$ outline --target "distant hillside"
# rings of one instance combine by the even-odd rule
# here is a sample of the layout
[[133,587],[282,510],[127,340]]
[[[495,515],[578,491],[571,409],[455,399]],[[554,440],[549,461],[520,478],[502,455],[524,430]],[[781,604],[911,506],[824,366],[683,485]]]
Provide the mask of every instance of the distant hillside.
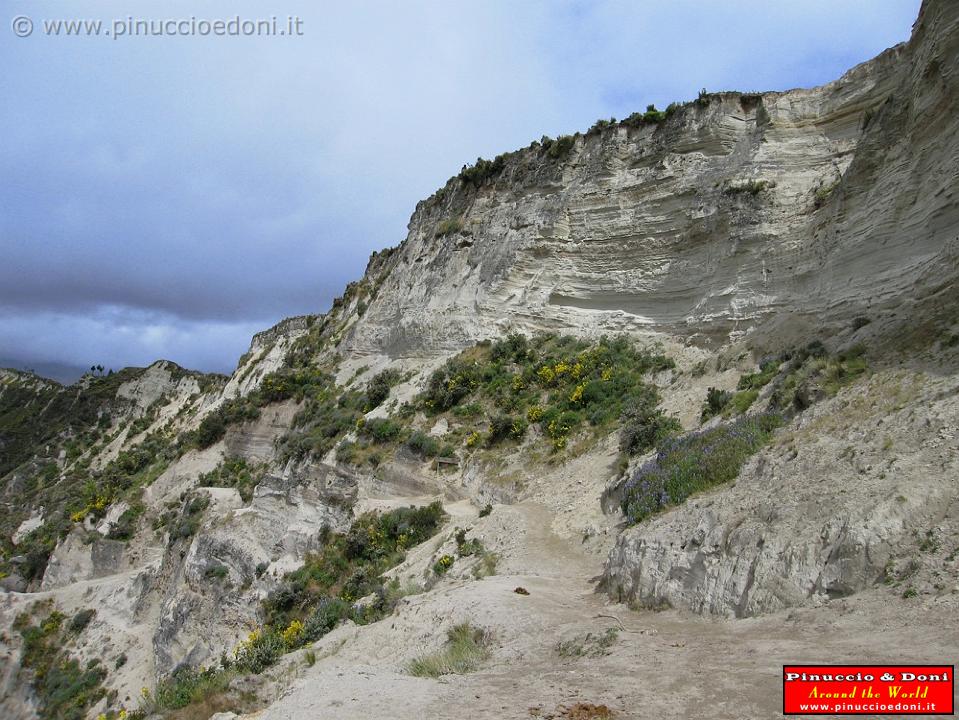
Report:
[[0,355],[0,368],[29,372],[45,378],[50,379],[65,385],[74,384],[89,368],[57,362],[35,361],[28,361]]

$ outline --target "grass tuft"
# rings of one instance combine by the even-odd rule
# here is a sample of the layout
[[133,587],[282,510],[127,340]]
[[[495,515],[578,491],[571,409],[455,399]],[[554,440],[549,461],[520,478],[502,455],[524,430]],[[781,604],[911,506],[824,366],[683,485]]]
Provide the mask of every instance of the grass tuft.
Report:
[[465,674],[475,670],[490,657],[490,647],[491,639],[488,631],[474,626],[469,623],[460,623],[449,630],[447,642],[441,650],[419,657],[411,662],[408,669],[409,673],[417,677],[437,677],[450,674]]

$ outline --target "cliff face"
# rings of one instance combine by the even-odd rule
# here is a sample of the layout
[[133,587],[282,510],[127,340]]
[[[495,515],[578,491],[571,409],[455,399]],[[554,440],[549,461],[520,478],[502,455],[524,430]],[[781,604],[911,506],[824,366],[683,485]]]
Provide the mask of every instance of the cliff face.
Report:
[[[582,135],[537,143],[466,172],[417,206],[401,246],[373,255],[366,272],[323,316],[292,317],[255,336],[230,379],[200,375],[163,362],[66,387],[0,370],[1,529],[0,626],[13,641],[0,649],[0,712],[34,718],[38,705],[12,624],[46,598],[68,615],[96,607],[97,616],[68,649],[82,661],[123,657],[103,683],[127,704],[179,667],[213,664],[263,622],[261,602],[335,532],[348,530],[357,514],[442,499],[450,515],[447,527],[390,573],[422,594],[394,606],[394,621],[338,627],[322,650],[313,682],[287,693],[297,658],[262,677],[231,681],[232,699],[287,695],[274,716],[288,718],[328,705],[354,718],[396,713],[395,698],[404,697],[406,714],[440,717],[495,714],[514,661],[540,662],[545,676],[555,664],[554,629],[596,635],[583,619],[604,617],[603,603],[621,601],[730,617],[754,616],[874,591],[878,583],[908,581],[953,612],[939,572],[959,538],[956,492],[959,342],[955,310],[959,297],[959,6],[946,0],[926,0],[911,39],[820,88],[763,94],[715,93],[657,115],[599,126]],[[643,376],[682,432],[713,429],[729,417],[700,422],[706,390],[735,392],[758,358],[823,340],[833,350],[866,343],[871,373],[783,419],[783,425],[732,481],[626,527],[617,501],[632,470],[652,456],[632,457],[624,471],[612,424],[551,443],[551,429],[524,411],[516,415],[526,435],[497,446],[476,441],[510,405],[465,404],[440,414],[422,401],[432,373],[447,357],[484,339],[542,330],[590,338],[621,333],[670,357]],[[481,621],[510,640],[496,650],[506,679],[447,698],[407,684],[406,665],[454,618]],[[468,527],[500,561],[501,577],[478,581],[478,557],[463,557],[455,530]],[[600,662],[593,688],[610,689],[609,672],[627,684],[652,655]],[[782,366],[740,415],[772,408],[772,390],[788,371]],[[508,378],[514,395],[536,384],[536,363]],[[569,391],[543,386],[540,401],[573,402]],[[777,684],[747,714],[767,716]],[[346,710],[337,689],[368,704]],[[688,619],[667,620],[663,631],[682,633]],[[457,556],[448,575],[436,572],[437,560]],[[535,681],[528,690],[530,711],[542,704]],[[379,440],[362,429],[386,418]],[[455,455],[442,466],[426,459],[441,452]],[[470,348],[467,365],[488,350]],[[928,620],[924,637],[939,637]]]
[[629,127],[622,123],[579,137],[566,157],[554,159],[538,145],[509,155],[502,170],[477,188],[454,178],[441,192],[418,206],[381,291],[347,341],[350,350],[403,356],[442,352],[505,330],[551,328],[588,332],[636,330],[692,336],[728,337],[785,314],[836,327],[857,316],[891,312],[903,302],[919,302],[956,278],[956,13],[945,3],[929,3],[911,41],[851,70],[837,81],[815,89],[752,95],[725,92],[677,109],[663,123]]

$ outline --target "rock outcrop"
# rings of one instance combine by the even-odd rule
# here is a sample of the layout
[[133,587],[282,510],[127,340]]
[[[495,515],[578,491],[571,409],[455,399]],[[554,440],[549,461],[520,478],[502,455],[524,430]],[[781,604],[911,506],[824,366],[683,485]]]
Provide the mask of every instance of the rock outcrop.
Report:
[[256,487],[252,501],[246,506],[235,490],[224,488],[201,488],[197,491],[210,496],[209,518],[186,548],[168,553],[161,574],[162,599],[153,644],[157,673],[163,677],[182,664],[208,663],[226,649],[230,649],[255,626],[259,600],[283,573],[299,566],[308,552],[320,550],[325,531],[346,529],[358,489],[352,476],[329,466],[307,464],[292,468],[282,476],[268,474]]
[[675,606],[705,614],[744,617],[849,595],[894,578],[895,559],[909,554],[916,538],[935,532],[955,495],[955,478],[959,469],[959,385],[955,380],[902,371],[880,374],[807,411],[783,431],[773,447],[760,453],[744,468],[734,486],[706,493],[621,533],[610,555],[603,581],[612,597],[650,607]]

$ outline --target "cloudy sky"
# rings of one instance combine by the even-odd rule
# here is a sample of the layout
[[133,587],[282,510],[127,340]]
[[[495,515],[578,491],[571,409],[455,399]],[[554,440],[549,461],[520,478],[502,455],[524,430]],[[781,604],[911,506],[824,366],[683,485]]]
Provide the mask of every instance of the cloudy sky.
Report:
[[[143,365],[162,357],[196,369],[230,371],[254,333],[289,315],[324,311],[347,282],[361,275],[370,251],[401,242],[414,203],[430,194],[466,162],[526,145],[535,138],[587,129],[598,117],[622,117],[649,104],[694,98],[699,89],[775,90],[817,85],[908,37],[920,0],[803,0],[786,4],[761,0],[706,0],[410,2],[43,2],[6,0],[0,30],[0,297],[0,364]],[[132,16],[145,19],[301,18],[302,37],[57,37],[44,34],[44,20],[101,19],[106,27]],[[34,33],[16,38],[11,22],[19,15],[31,17]]]

